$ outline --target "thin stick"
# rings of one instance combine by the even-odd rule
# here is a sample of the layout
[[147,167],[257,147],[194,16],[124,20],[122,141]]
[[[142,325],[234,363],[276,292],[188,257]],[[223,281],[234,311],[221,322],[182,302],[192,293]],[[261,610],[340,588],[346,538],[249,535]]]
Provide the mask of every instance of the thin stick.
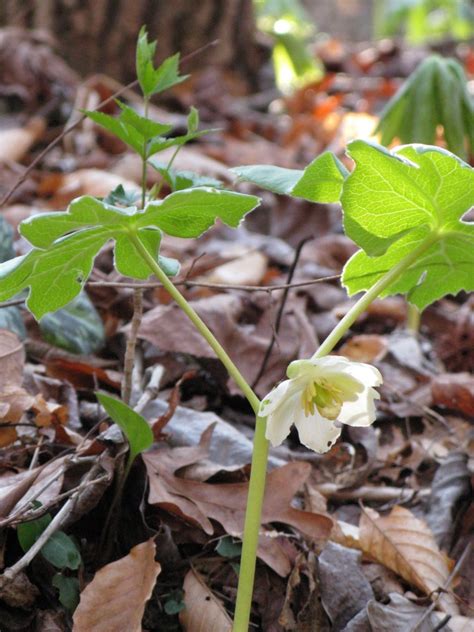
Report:
[[308,236],[299,242],[296,248],[293,261],[288,272],[287,283],[282,296],[270,342],[268,346],[259,371],[251,386],[254,390],[265,371],[278,335],[284,310],[295,271],[304,245],[314,237]]
[[[70,514],[73,510],[79,495],[78,490],[64,505],[36,541],[20,560],[10,567],[6,569],[0,577],[0,587],[13,580],[16,575],[29,565],[36,556],[51,537],[55,533],[61,528]],[[83,482],[93,478],[101,466],[97,463],[86,475]]]
[[124,374],[122,386],[122,398],[125,403],[129,404],[131,395],[132,385],[132,377],[134,366],[135,352],[137,340],[138,332],[141,323],[143,312],[143,289],[134,289],[133,300],[133,315],[129,335],[127,339],[125,356],[124,361]]

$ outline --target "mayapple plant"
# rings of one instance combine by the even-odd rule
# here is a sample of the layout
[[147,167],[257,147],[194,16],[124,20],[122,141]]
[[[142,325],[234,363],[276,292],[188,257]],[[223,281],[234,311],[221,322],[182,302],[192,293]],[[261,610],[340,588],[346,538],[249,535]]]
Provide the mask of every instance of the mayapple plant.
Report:
[[[97,252],[110,240],[114,240],[114,265],[121,275],[144,280],[152,274],[160,281],[215,352],[246,397],[257,417],[233,632],[248,632],[269,445],[281,443],[295,422],[303,443],[319,452],[326,452],[341,432],[341,423],[366,427],[375,420],[375,402],[382,377],[376,368],[330,354],[357,318],[375,298],[400,292],[421,309],[448,293],[474,289],[474,226],[462,219],[474,202],[474,170],[448,151],[426,145],[407,145],[391,151],[357,139],[349,145],[347,153],[355,165],[351,174],[330,151],[319,156],[303,171],[260,165],[234,169],[239,178],[276,192],[316,202],[340,202],[344,212],[344,231],[361,248],[345,265],[342,280],[350,295],[364,292],[310,359],[293,362],[288,368],[288,379],[274,389],[260,402],[221,344],[171,281],[180,264],[159,254],[163,234],[184,238],[197,238],[219,220],[231,227],[237,227],[246,215],[258,206],[260,198],[202,185],[202,179],[172,172],[171,165],[157,167],[174,191],[158,200],[159,189],[146,191],[146,170],[154,155],[169,145],[178,148],[199,134],[197,111],[190,111],[187,135],[169,139],[169,127],[147,117],[147,105],[151,95],[184,79],[178,73],[179,60],[175,55],[156,69],[153,62],[155,47],[141,30],[137,48],[137,73],[145,101],[145,117],[123,104],[118,119],[96,112],[87,113],[94,121],[116,135],[141,156],[143,165],[141,205],[122,188],[104,199],[84,196],[72,201],[66,211],[33,216],[21,223],[20,233],[33,246],[29,253],[0,265],[0,300],[8,299],[29,287],[27,306],[37,319],[71,301],[83,288],[91,272]],[[123,430],[131,444],[127,472],[134,457],[151,445],[153,439],[146,422],[122,402],[101,394],[98,399]]]

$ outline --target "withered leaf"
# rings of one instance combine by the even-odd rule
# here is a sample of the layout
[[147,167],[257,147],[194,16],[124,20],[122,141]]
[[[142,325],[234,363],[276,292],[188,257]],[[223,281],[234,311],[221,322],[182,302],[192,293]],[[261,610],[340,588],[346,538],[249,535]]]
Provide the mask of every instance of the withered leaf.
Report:
[[192,568],[186,575],[183,586],[185,594],[184,598],[185,608],[180,614],[179,618],[182,626],[188,632],[232,632],[232,622],[222,604],[219,600],[206,585],[201,575]]
[[[442,587],[446,583],[453,565],[452,561],[440,551],[432,533],[424,521],[417,518],[407,509],[396,505],[389,515],[382,517],[374,510],[366,509],[362,513],[360,521],[360,545],[363,552],[378,562],[386,566],[402,577],[409,583],[428,595]],[[443,610],[451,614],[457,614],[458,610],[454,598],[448,593],[443,593],[439,599],[439,604]]]
[[132,548],[128,555],[101,568],[95,575],[92,581],[81,593],[80,602],[73,616],[74,623],[73,632],[122,632],[126,630],[132,632],[141,632],[141,623],[146,602],[150,597],[157,577],[161,569],[160,565],[155,560],[155,545],[152,538]]

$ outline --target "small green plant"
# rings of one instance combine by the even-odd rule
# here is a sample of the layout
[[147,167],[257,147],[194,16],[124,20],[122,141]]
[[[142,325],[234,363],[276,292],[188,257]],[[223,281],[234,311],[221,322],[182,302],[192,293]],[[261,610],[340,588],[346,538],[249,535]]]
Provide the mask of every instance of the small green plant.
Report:
[[321,78],[322,70],[315,57],[308,48],[308,40],[313,35],[315,28],[309,16],[299,0],[254,0],[257,17],[258,28],[272,38],[274,42],[272,56],[277,86],[284,92],[287,92]]
[[[79,601],[79,582],[76,576],[69,574],[77,571],[82,563],[81,555],[73,539],[62,531],[56,531],[41,548],[41,556],[57,570],[52,579],[52,585],[59,590],[59,601],[69,611],[73,612]],[[53,519],[50,514],[46,514],[33,521],[22,523],[17,526],[17,534],[18,540],[24,552],[28,551],[38,539]],[[40,502],[34,501],[34,508],[41,507]]]
[[[96,254],[109,241],[114,240],[114,265],[121,274],[140,280],[155,275],[217,355],[244,394],[256,415],[254,446],[242,545],[234,623],[234,632],[248,632],[264,493],[269,442],[281,444],[295,422],[302,442],[319,452],[326,452],[340,434],[340,423],[365,427],[375,420],[376,389],[382,378],[376,368],[329,355],[363,311],[379,296],[401,293],[420,309],[446,294],[474,290],[474,225],[462,219],[474,202],[474,170],[447,150],[425,145],[408,145],[391,151],[358,139],[349,145],[347,154],[356,165],[351,173],[329,152],[320,156],[302,171],[260,165],[235,169],[236,175],[261,187],[317,202],[341,202],[344,213],[344,231],[361,248],[345,265],[342,281],[350,294],[364,293],[309,359],[290,363],[286,379],[260,401],[222,346],[170,279],[179,269],[179,262],[160,256],[160,244],[163,233],[184,238],[198,237],[219,219],[230,227],[237,227],[246,214],[260,204],[257,197],[211,187],[196,186],[194,176],[188,177],[189,188],[173,191],[163,199],[158,199],[159,187],[150,193],[146,189],[146,170],[151,158],[165,146],[179,147],[197,134],[197,113],[191,110],[186,137],[166,138],[166,126],[139,115],[124,105],[118,119],[90,116],[122,139],[143,158],[142,203],[138,205],[134,196],[117,189],[104,200],[86,196],[74,200],[66,211],[35,216],[21,223],[20,231],[33,247],[29,253],[0,265],[0,300],[5,300],[29,287],[27,306],[37,318],[68,303],[81,291],[91,272]],[[154,50],[142,29],[138,40],[137,71],[146,104],[152,93],[181,80],[175,56],[155,69],[152,59]],[[120,401],[102,394],[97,397],[128,438],[130,450],[125,475],[137,455],[151,444],[153,437],[146,421]],[[174,188],[178,188],[178,177],[169,164],[163,168]],[[235,546],[220,544],[220,554],[234,554]],[[178,599],[170,608],[180,608]]]
[[472,4],[469,0],[378,0],[375,4],[375,27],[376,35],[380,37],[394,36],[402,33],[410,43],[417,44],[446,37],[453,37],[459,39],[467,39],[473,36],[474,30],[474,10]]
[[445,141],[449,150],[464,159],[474,148],[474,104],[467,88],[467,81],[462,66],[454,59],[446,59],[435,54],[425,59],[410,76],[388,103],[381,114],[380,122],[377,129],[382,134],[381,143],[387,146],[395,137],[405,143],[418,142],[428,144],[435,144],[438,127],[442,126]]

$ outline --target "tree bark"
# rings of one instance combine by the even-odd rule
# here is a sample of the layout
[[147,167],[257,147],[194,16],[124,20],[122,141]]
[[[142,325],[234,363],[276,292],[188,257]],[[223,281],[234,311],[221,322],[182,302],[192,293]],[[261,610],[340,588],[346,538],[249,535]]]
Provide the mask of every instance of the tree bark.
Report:
[[158,40],[157,59],[162,59],[179,51],[183,56],[217,39],[218,43],[195,58],[185,69],[191,71],[204,65],[210,65],[235,71],[244,78],[253,82],[261,62],[256,43],[252,0],[201,0],[194,2],[186,0],[61,0],[0,0],[0,24],[4,25],[47,30],[57,39],[59,51],[70,65],[84,75],[96,72],[103,72],[126,83],[135,77],[135,48],[138,31],[142,25],[146,25],[151,38]]

